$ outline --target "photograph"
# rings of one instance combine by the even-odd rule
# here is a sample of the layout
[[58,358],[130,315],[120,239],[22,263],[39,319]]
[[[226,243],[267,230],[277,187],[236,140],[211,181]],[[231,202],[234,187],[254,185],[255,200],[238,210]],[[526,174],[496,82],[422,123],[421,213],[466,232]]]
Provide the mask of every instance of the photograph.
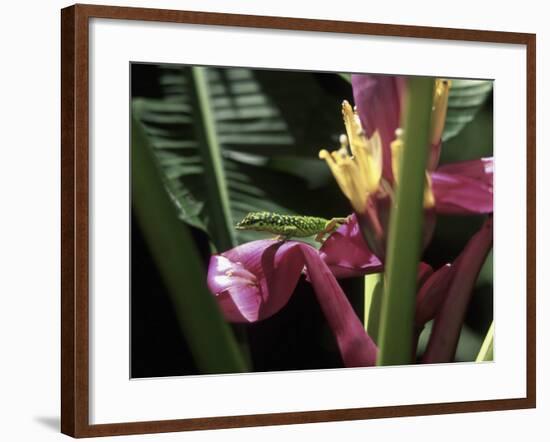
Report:
[[130,262],[130,378],[339,369],[417,364],[492,362],[496,325],[493,321],[493,83],[492,79],[406,76],[399,73],[342,73],[225,66],[207,66],[130,62],[130,166],[131,173]]
[[424,442],[536,442],[549,433],[550,384],[539,375],[550,370],[548,304],[550,273],[544,272],[545,252],[550,250],[550,206],[543,190],[549,186],[550,138],[539,121],[549,121],[550,89],[536,80],[550,76],[550,27],[541,2],[511,7],[469,0],[442,7],[441,2],[321,2],[220,0],[50,2],[6,2],[2,32],[6,69],[2,69],[4,138],[2,228],[2,342],[1,405],[4,412],[0,441],[57,442],[72,439],[111,441],[257,442],[357,440]]

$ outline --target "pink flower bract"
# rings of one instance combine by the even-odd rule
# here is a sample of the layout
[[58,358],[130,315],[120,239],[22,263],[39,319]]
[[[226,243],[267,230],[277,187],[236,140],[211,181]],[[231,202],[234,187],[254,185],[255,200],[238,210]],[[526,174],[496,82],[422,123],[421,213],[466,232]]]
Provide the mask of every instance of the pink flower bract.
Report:
[[215,296],[226,319],[232,322],[254,322],[270,317],[284,307],[294,292],[302,271],[305,267],[321,308],[334,335],[345,367],[371,366],[376,364],[377,347],[368,335],[327,264],[323,260],[316,249],[302,242],[290,241],[259,240],[247,243],[220,254],[211,257],[208,273],[208,286]]

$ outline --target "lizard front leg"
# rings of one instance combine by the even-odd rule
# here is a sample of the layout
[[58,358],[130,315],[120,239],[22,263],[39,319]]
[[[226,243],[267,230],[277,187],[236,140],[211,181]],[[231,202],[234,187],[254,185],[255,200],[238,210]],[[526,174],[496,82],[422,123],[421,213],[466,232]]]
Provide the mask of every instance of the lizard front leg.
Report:
[[331,233],[341,225],[349,222],[350,216],[344,218],[340,217],[330,219],[325,225],[324,229],[318,233],[315,237],[315,241],[322,243],[324,239],[324,236]]

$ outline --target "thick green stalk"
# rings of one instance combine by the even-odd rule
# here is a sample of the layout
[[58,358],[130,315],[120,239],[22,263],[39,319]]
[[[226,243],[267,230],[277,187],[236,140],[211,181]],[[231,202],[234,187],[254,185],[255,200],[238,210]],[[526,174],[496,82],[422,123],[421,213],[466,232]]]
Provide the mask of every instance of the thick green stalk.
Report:
[[408,78],[408,93],[404,129],[404,144],[399,173],[394,205],[391,213],[387,252],[385,283],[385,294],[382,303],[381,321],[380,325],[378,365],[397,365],[410,363],[413,350],[414,322],[418,262],[420,257],[423,220],[423,203],[426,167],[428,152],[434,83],[433,79],[418,77]]
[[371,338],[378,344],[378,336],[380,325],[380,317],[383,294],[383,273],[377,273],[364,276],[364,325],[365,329]]
[[209,291],[206,284],[206,275],[201,263],[201,259],[188,228],[178,218],[176,210],[168,196],[158,167],[141,124],[134,118],[132,122],[132,204],[139,224],[155,262],[171,297],[179,323],[191,350],[198,368],[203,373],[230,373],[247,371],[246,365],[241,355],[229,325],[224,320],[213,296]]
[[208,197],[207,202],[211,216],[208,220],[209,230],[213,236],[213,241],[216,247],[220,251],[228,250],[236,245],[234,228],[231,214],[227,183],[223,166],[222,152],[217,136],[214,113],[212,108],[206,69],[202,67],[191,67],[191,74],[194,87],[192,95],[194,106],[196,110],[195,126],[200,145],[200,152],[204,166],[206,178],[206,186]]
[[[218,251],[224,251],[232,248],[237,245],[231,210],[226,177],[223,165],[222,151],[218,138],[215,117],[211,102],[210,89],[207,76],[207,68],[201,67],[190,67],[193,86],[191,94],[196,111],[194,123],[199,141],[199,151],[205,168],[207,196],[206,202],[209,206],[211,216],[207,220],[209,231],[212,235],[214,244]],[[251,357],[247,333],[245,328],[237,326],[234,330],[241,352],[248,365],[251,365]]]
[[494,331],[494,322],[492,322],[491,325],[483,342],[475,362],[479,362],[492,361],[493,359],[493,353]]

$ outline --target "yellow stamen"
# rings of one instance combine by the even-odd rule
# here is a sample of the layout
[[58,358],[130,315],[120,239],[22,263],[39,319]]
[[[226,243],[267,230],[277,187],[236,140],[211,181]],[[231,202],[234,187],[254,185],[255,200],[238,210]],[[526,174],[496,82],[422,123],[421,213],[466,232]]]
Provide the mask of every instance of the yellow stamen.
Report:
[[[402,159],[404,145],[402,135],[403,137],[403,131],[400,129],[396,129],[396,139],[391,143],[392,161],[392,170],[395,184],[398,186],[401,157]],[[435,200],[432,189],[431,179],[427,171],[425,174],[426,180],[424,192],[424,208],[432,208],[435,204]]]
[[349,143],[351,154],[357,165],[359,176],[363,182],[361,186],[366,188],[367,193],[373,193],[378,189],[379,183],[382,173],[382,146],[380,137],[378,133],[373,134],[372,139],[367,139],[361,125],[359,117],[348,102],[344,101],[342,105],[342,109],[343,117]]
[[345,100],[342,105],[342,112],[347,135],[340,135],[340,150],[330,153],[326,150],[319,151],[319,157],[326,161],[340,188],[344,194],[351,202],[355,210],[361,212],[365,210],[368,195],[378,190],[382,173],[382,145],[380,135],[376,132],[369,140],[365,135],[358,116],[349,103]]
[[427,171],[426,174],[426,181],[424,191],[424,202],[423,204],[425,209],[432,208],[435,206],[435,199],[432,188],[432,181],[430,176]]
[[341,134],[339,138],[340,145],[340,149],[343,149],[347,151],[348,141],[348,139],[346,135],[345,134]]
[[[379,191],[391,194],[391,185],[385,184],[390,189],[383,189],[384,185],[382,181],[382,145],[379,133],[375,132],[371,138],[367,138],[361,125],[359,117],[348,101],[343,101],[342,106],[342,114],[347,134],[340,135],[340,149],[331,153],[326,150],[319,151],[319,158],[325,160],[343,193],[350,201],[357,212],[364,212],[369,195]],[[430,141],[433,145],[439,143],[444,129],[451,81],[437,78],[434,91]],[[394,183],[398,185],[401,162],[404,146],[401,129],[397,129],[396,138],[391,144],[392,164]],[[430,177],[426,171],[426,182],[424,194],[424,208],[430,208],[436,205]]]
[[396,133],[396,138],[390,145],[392,157],[392,171],[394,180],[396,184],[398,183],[400,167],[401,160],[403,153],[403,148],[404,146],[402,137],[403,133],[402,129],[397,129],[395,135]]
[[449,90],[451,86],[451,81],[443,79],[436,79],[435,83],[433,103],[433,108],[431,124],[431,143],[436,145],[440,141],[443,133],[446,117],[448,104]]
[[334,156],[338,155],[331,155],[328,151],[323,149],[319,153],[319,158],[325,160],[337,182],[337,183],[346,197],[350,200],[349,190],[347,184],[347,180],[344,173],[342,169],[336,162]]

